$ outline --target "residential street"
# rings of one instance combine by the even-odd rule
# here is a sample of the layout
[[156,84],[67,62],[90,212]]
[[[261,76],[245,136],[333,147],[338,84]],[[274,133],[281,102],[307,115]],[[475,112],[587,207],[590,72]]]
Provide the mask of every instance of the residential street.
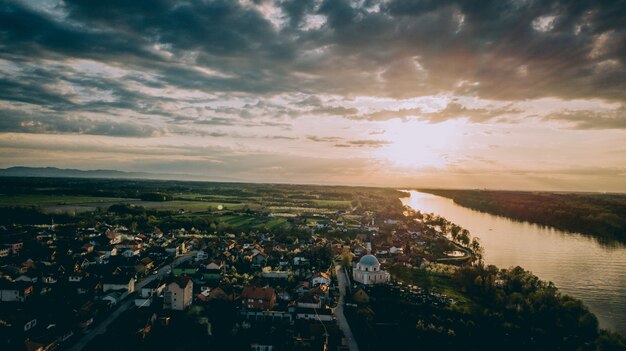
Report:
[[343,312],[344,300],[347,286],[349,283],[349,278],[345,276],[345,271],[340,265],[336,265],[335,268],[339,286],[340,292],[340,297],[336,308],[334,312],[338,323],[340,328],[343,332],[349,343],[349,351],[358,351],[358,346]]
[[[73,345],[68,351],[79,351],[84,349],[96,336],[104,333],[109,325],[115,320],[124,312],[134,305],[134,298],[127,298],[129,294],[125,292],[122,296],[122,301],[115,310],[112,311],[107,318],[102,321]],[[166,275],[168,270],[170,270],[174,267],[192,258],[197,252],[193,251],[176,258],[172,263],[172,264],[161,267],[156,275],[150,275],[135,284],[135,291],[139,291],[142,287],[156,279],[158,277],[162,277]]]

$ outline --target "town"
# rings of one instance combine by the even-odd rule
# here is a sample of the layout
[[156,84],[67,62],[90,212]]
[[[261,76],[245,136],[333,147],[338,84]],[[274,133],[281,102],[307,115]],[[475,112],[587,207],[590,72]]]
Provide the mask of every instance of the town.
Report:
[[[419,269],[442,262],[462,264],[476,259],[477,241],[469,241],[468,233],[453,227],[454,241],[442,232],[445,219],[413,212],[401,207],[398,198],[388,198],[393,210],[380,214],[370,210],[366,204],[383,201],[370,191],[356,206],[336,210],[295,207],[256,212],[247,207],[232,211],[221,205],[208,211],[212,217],[255,217],[257,221],[284,217],[291,226],[289,234],[277,229],[238,231],[212,222],[207,228],[182,227],[163,230],[156,226],[139,229],[136,221],[126,227],[121,220],[146,215],[141,205],[113,204],[98,214],[87,212],[64,224],[55,224],[52,215],[50,224],[2,226],[0,285],[2,348],[14,350],[147,349],[168,344],[183,345],[185,349],[194,346],[212,345],[216,348],[261,350],[312,349],[357,350],[347,317],[353,318],[359,306],[368,303],[370,289],[377,284],[405,288],[385,268]],[[455,301],[444,295],[413,289],[414,299],[447,303]],[[156,216],[185,216],[185,208],[172,211],[157,211]],[[82,223],[86,217],[96,218],[89,226]],[[402,196],[398,191],[383,191],[394,196]]]
[[481,242],[467,230],[438,215],[426,213],[402,204],[408,192],[387,188],[136,180],[4,177],[0,189],[0,261],[0,349],[38,351],[194,349],[271,351],[288,350],[411,350],[457,349],[480,350],[495,342],[516,350],[535,348],[598,350],[620,349],[621,336],[599,328],[598,320],[583,303],[569,296],[520,267],[499,268],[484,263]]

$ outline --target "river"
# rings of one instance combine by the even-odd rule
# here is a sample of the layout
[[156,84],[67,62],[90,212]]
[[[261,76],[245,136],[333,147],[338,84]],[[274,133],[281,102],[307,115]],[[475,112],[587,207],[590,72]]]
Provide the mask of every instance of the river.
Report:
[[401,199],[404,204],[422,212],[435,213],[470,231],[472,235],[479,238],[485,250],[484,259],[487,264],[492,264],[504,268],[518,265],[532,272],[543,280],[551,281],[563,292],[582,300],[599,319],[601,327],[626,335],[626,246],[619,244],[601,244],[593,238],[579,234],[566,232],[525,222],[514,221],[508,218],[480,212],[455,204],[451,199],[410,190],[411,197]]

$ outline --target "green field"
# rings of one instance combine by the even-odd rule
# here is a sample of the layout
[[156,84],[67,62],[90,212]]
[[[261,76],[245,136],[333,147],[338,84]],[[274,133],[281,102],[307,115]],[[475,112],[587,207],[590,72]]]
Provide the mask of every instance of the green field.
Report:
[[442,273],[435,273],[413,268],[395,266],[389,268],[390,273],[392,274],[394,278],[406,284],[417,285],[422,287],[426,284],[430,285],[430,288],[435,291],[446,295],[454,299],[459,303],[459,307],[470,307],[475,306],[475,303],[469,299],[464,294],[460,293],[458,287],[455,285],[450,276]]
[[78,205],[82,204],[97,205],[101,203],[114,202],[137,201],[134,199],[111,197],[100,197],[78,196],[46,195],[20,195],[16,196],[0,196],[0,206],[38,206],[61,205],[72,205],[70,204]]

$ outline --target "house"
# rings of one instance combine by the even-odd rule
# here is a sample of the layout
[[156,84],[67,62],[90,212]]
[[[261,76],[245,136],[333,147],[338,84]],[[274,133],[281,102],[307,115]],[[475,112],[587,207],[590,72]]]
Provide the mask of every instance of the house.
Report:
[[42,282],[45,284],[56,284],[57,282],[57,278],[55,274],[49,273],[48,274],[44,274],[42,277]]
[[33,294],[33,284],[29,282],[12,282],[4,279],[0,279],[0,301],[5,302],[24,302],[27,298],[29,296]]
[[138,256],[140,253],[140,249],[127,248],[122,252],[122,256],[129,258],[131,257]]
[[256,244],[251,248],[251,252],[254,254],[264,253],[265,252],[264,248],[257,244]]
[[68,282],[72,283],[76,283],[81,281],[84,277],[84,274],[80,273],[76,272],[78,273],[74,273],[68,276]]
[[118,244],[121,242],[122,238],[121,234],[116,232],[112,231],[110,229],[106,231],[105,235],[111,245]]
[[2,257],[6,257],[10,254],[11,250],[9,247],[0,247],[0,258]]
[[272,270],[271,267],[264,267],[261,274],[264,278],[271,279],[280,279],[287,280],[292,275],[292,271],[286,271]]
[[295,312],[296,320],[305,320],[326,321],[330,322],[335,319],[332,312],[331,308],[314,309],[302,308],[297,308]]
[[216,273],[221,271],[224,267],[224,262],[220,260],[214,260],[212,261],[206,265],[206,269],[212,271],[216,272]]
[[193,259],[196,261],[201,261],[205,260],[209,258],[209,255],[203,250],[199,250],[197,253],[195,258]]
[[251,257],[251,262],[253,266],[260,267],[265,266],[267,262],[268,256],[265,252],[259,252],[254,254]]
[[185,243],[177,244],[179,245],[172,243],[165,248],[165,250],[169,255],[178,256],[182,254],[186,253],[186,248],[184,244]]
[[210,291],[206,297],[206,301],[216,300],[233,301],[235,298],[235,294],[227,287],[221,288],[223,287],[217,287],[215,288],[210,290]]
[[89,243],[85,243],[81,248],[82,252],[80,253],[83,255],[93,252],[94,248],[94,245]]
[[279,300],[286,301],[290,301],[292,300],[292,296],[288,289],[284,288],[277,290],[277,297]]
[[314,308],[318,309],[321,308],[321,300],[316,296],[310,293],[307,293],[302,296],[296,301],[296,306],[300,308]]
[[135,272],[140,273],[144,274],[155,267],[154,266],[152,259],[146,257],[142,259],[135,266]]
[[16,278],[13,280],[17,282],[20,281],[34,283],[36,283],[38,280],[38,275],[32,271],[25,272],[27,273],[22,274]]
[[354,292],[352,296],[353,301],[359,304],[365,304],[369,302],[369,296],[362,288],[358,287]]
[[301,294],[305,293],[310,291],[310,283],[307,281],[303,281],[299,283],[298,284],[295,289],[296,293]]
[[114,306],[118,304],[119,300],[120,302],[122,298],[122,293],[121,293],[118,291],[111,291],[102,298],[103,301],[105,301],[109,302],[110,306]]
[[404,249],[402,247],[392,246],[389,250],[390,253],[395,255],[396,254],[402,254],[404,253]]
[[329,296],[329,290],[330,290],[328,285],[321,284],[314,287],[310,290],[310,293],[318,297],[323,301],[327,301]]
[[186,309],[192,303],[193,291],[193,281],[188,277],[177,277],[167,285],[165,292],[163,309],[181,310],[181,311]]
[[97,251],[99,253],[104,255],[105,259],[109,259],[112,256],[116,256],[118,252],[116,247],[111,245],[107,245],[107,246],[99,248]]
[[135,300],[135,306],[140,307],[149,307],[154,299],[154,298],[158,296],[163,292],[166,287],[165,283],[159,280],[154,280],[149,283],[143,287],[141,289],[138,296]]
[[329,274],[325,272],[316,272],[311,278],[311,282],[312,286],[314,286],[322,284],[326,285],[330,285],[331,281],[331,278]]
[[93,293],[93,294],[97,293],[102,290],[102,285],[100,282],[100,280],[92,276],[93,277],[87,277],[76,284],[77,285],[76,290],[78,294],[88,294]]
[[299,256],[297,256],[293,258],[293,265],[296,266],[305,265],[303,264],[308,263],[308,259],[304,258],[306,257]]
[[356,245],[352,248],[352,252],[357,256],[359,256],[365,253],[367,253],[367,248],[363,246],[359,245]]
[[270,310],[273,308],[276,302],[276,297],[275,290],[269,287],[265,288],[261,288],[254,286],[249,286],[244,288],[240,296],[241,300],[243,306],[249,309]]
[[111,275],[103,279],[102,284],[102,288],[104,292],[112,290],[125,290],[130,293],[134,292],[135,279],[131,276],[123,274],[118,274],[116,275]]
[[19,252],[23,247],[23,241],[19,240],[14,240],[16,241],[11,241],[4,243],[4,247],[9,249],[12,254],[15,255],[19,253]]

